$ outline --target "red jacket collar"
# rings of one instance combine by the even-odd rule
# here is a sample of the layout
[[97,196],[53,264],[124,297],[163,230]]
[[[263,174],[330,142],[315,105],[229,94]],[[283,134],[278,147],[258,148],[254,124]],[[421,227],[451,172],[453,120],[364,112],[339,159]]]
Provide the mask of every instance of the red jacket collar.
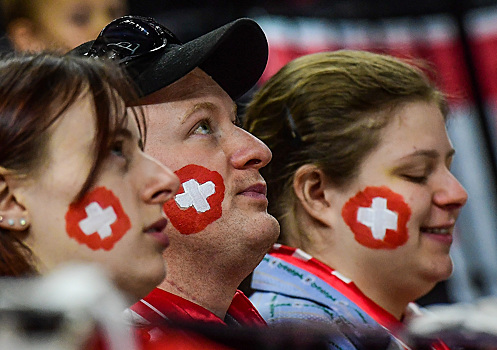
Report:
[[403,324],[392,315],[360,291],[354,283],[342,276],[336,271],[322,262],[315,258],[298,249],[282,245],[275,245],[270,254],[271,255],[292,264],[309,272],[320,278],[344,295],[353,302],[384,327],[392,331],[402,328]]
[[[131,307],[133,311],[151,323],[164,322],[164,320],[174,320],[187,322],[190,321],[196,321],[223,324],[227,323],[208,310],[197,304],[156,287],[152,292],[140,301]],[[241,291],[237,291],[227,313],[241,325],[248,326],[261,326],[266,325],[266,323],[252,304],[245,295]]]

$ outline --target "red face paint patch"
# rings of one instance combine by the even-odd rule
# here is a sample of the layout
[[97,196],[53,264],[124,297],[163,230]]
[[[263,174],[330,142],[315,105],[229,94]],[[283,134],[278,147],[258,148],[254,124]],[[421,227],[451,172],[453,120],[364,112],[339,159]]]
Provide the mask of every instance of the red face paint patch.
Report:
[[178,193],[175,197],[164,204],[163,208],[171,223],[181,234],[193,234],[201,231],[208,225],[221,217],[222,213],[222,202],[224,198],[225,188],[223,178],[218,172],[210,170],[199,165],[191,164],[180,169],[175,172],[179,178],[182,185]]
[[66,221],[66,231],[70,237],[94,250],[104,249],[105,250],[111,250],[116,242],[120,240],[131,227],[130,221],[123,209],[118,198],[109,190],[104,187],[98,187],[84,196],[79,202],[71,204],[65,217]]
[[342,216],[354,234],[357,241],[367,247],[377,249],[394,249],[406,243],[408,239],[408,234],[407,223],[411,215],[411,211],[408,205],[400,194],[395,193],[386,187],[368,187],[358,193],[347,202],[342,209]]

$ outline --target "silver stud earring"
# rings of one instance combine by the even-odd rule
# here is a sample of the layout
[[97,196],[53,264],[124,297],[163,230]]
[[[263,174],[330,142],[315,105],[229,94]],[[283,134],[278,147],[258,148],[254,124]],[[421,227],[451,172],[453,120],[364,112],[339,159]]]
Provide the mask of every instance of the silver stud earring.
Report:
[[8,225],[10,226],[14,226],[15,222],[13,219],[8,219]]
[[19,222],[21,226],[25,226],[26,224],[26,220],[23,218],[22,217],[19,221]]

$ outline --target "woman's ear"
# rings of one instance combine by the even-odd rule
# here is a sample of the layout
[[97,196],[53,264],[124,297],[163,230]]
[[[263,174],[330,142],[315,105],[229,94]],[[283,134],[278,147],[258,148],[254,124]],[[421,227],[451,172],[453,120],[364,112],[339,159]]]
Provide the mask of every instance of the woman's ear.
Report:
[[8,176],[6,175],[7,171],[3,168],[0,167],[0,228],[1,228],[13,231],[25,231],[29,226],[28,217],[28,213],[22,204],[18,202],[13,190],[13,186],[14,180],[10,181]]
[[329,182],[327,180],[323,171],[316,166],[311,164],[307,164],[302,166],[296,171],[293,182],[293,188],[296,195],[305,211],[313,218],[326,226],[331,226],[329,210],[332,204],[326,195],[326,187]]

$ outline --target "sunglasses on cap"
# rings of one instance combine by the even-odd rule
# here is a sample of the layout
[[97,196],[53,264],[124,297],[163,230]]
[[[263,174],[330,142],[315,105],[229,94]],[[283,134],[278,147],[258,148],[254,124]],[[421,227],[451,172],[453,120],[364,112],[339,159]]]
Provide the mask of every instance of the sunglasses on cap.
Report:
[[169,30],[151,18],[135,16],[124,16],[109,23],[101,32],[85,55],[94,58],[111,60],[126,67],[152,58],[163,51],[168,44],[173,44],[182,45],[181,41]]

